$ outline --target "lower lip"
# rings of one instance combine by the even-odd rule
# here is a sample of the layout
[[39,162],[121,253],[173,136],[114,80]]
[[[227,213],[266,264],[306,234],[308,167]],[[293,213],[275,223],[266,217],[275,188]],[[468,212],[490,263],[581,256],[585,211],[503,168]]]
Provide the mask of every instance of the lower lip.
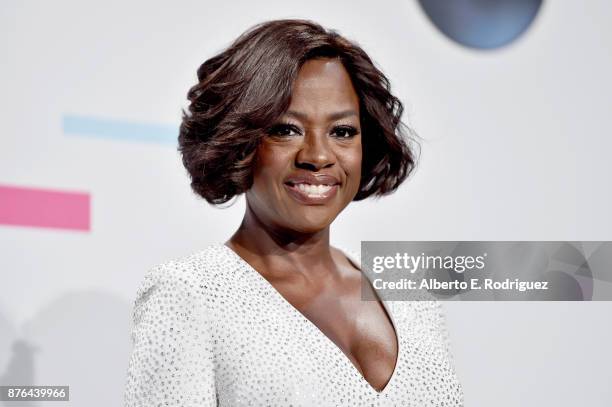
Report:
[[324,193],[320,195],[308,195],[305,191],[301,191],[297,186],[293,186],[288,184],[283,184],[291,196],[299,202],[303,204],[310,205],[323,205],[327,203],[333,199],[337,192],[338,188],[337,184],[332,186],[329,190]]

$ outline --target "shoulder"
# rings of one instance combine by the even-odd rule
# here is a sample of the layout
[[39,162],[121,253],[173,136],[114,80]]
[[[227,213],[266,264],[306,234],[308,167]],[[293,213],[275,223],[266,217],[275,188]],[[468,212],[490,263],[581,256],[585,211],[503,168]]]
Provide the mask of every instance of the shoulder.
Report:
[[223,244],[212,244],[204,249],[154,265],[147,272],[145,279],[160,280],[177,280],[189,283],[212,277],[219,274],[232,266],[232,259],[229,255],[228,251],[223,249]]
[[398,301],[392,301],[387,303],[391,305],[397,324],[407,331],[412,340],[419,342],[425,342],[437,348],[445,353],[449,354],[449,338],[444,309],[440,301],[436,300],[424,300]]
[[359,252],[352,251],[342,247],[335,247],[331,246],[332,257],[333,256],[337,262],[337,263],[346,268],[353,270],[361,271],[361,261]]
[[163,291],[165,296],[196,297],[205,296],[210,289],[222,284],[235,272],[235,265],[227,250],[223,250],[223,244],[213,244],[201,250],[154,265],[147,270],[137,291],[136,302],[141,302],[145,300],[155,291]]
[[212,339],[217,318],[210,312],[203,288],[205,284],[201,276],[207,272],[202,256],[207,250],[155,265],[146,272],[138,292],[133,311],[133,325],[131,333],[133,348],[129,366],[125,397],[125,406],[155,406],[170,403],[174,405],[194,405],[209,400],[215,400],[215,393],[213,369],[213,348]]

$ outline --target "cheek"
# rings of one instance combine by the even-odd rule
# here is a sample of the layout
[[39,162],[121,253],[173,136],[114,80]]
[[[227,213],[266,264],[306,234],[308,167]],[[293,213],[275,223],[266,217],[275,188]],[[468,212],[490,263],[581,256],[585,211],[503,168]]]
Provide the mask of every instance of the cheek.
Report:
[[269,144],[264,141],[258,147],[256,156],[257,164],[259,168],[266,168],[275,165],[275,153],[274,149]]
[[361,142],[345,153],[345,168],[347,168],[349,172],[351,179],[359,184],[361,179],[361,173],[363,157]]
[[281,174],[283,174],[288,163],[290,163],[290,152],[285,149],[275,148],[264,143],[258,148],[256,159],[256,163],[253,176],[253,185],[257,188],[270,189],[273,184],[275,185],[281,182]]
[[361,144],[344,150],[339,155],[341,165],[347,176],[347,189],[353,197],[358,193],[361,181],[362,163],[363,154],[362,153]]

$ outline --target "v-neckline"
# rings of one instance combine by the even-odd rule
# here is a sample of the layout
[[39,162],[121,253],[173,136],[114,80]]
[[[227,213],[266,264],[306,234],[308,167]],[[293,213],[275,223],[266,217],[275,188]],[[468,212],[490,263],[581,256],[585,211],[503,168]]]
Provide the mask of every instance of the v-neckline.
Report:
[[[373,290],[379,302],[382,306],[388,317],[392,325],[397,345],[397,353],[394,367],[391,376],[383,388],[379,391],[371,385],[351,360],[338,345],[317,326],[283,296],[270,282],[249,263],[230,247],[225,244],[221,244],[228,252],[248,270],[250,274],[254,274],[256,279],[272,292],[274,296],[278,299],[295,314],[318,335],[324,338],[331,346],[339,358],[343,360],[345,365],[348,364],[352,372],[359,380],[364,382],[370,391],[378,395],[382,395],[386,393],[391,386],[397,375],[402,351],[400,334],[393,314],[385,301],[379,298],[374,289]],[[370,279],[363,272],[359,263],[353,259],[343,251],[340,252],[359,270],[362,275],[361,277],[366,278],[371,285]]]

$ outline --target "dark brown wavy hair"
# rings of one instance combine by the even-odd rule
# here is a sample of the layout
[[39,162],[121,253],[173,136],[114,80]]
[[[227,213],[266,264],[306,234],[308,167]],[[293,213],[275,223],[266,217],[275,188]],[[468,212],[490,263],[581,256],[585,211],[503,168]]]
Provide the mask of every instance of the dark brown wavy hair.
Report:
[[303,63],[312,58],[338,58],[347,70],[360,101],[360,114],[363,153],[361,185],[354,200],[361,200],[373,195],[381,196],[395,191],[414,168],[416,160],[412,132],[401,120],[403,105],[390,91],[390,82],[359,46],[341,36],[335,30],[328,30],[313,22],[304,20],[274,20],[256,25],[237,38],[227,49],[204,62],[197,71],[198,81],[188,92],[189,108],[184,112],[178,140],[183,163],[190,175],[192,190],[212,204],[222,204],[251,188],[254,162],[259,141],[285,112],[289,106],[293,84]]

